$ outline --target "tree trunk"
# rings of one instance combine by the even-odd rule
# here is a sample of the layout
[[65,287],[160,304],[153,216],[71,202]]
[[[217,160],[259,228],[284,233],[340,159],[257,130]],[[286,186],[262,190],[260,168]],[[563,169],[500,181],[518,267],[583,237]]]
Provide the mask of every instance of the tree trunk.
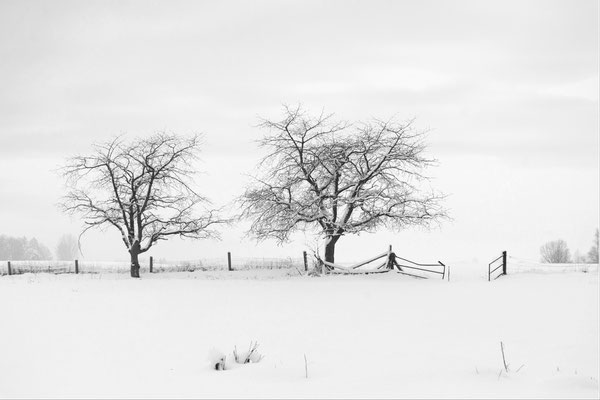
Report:
[[325,261],[332,263],[334,263],[335,255],[334,257],[335,251],[335,246],[340,237],[340,235],[333,235],[327,237],[325,245]]
[[130,249],[131,263],[131,267],[130,271],[132,279],[133,278],[138,278],[140,277],[139,273],[140,267],[139,263],[138,258],[139,253],[133,249],[131,251]]

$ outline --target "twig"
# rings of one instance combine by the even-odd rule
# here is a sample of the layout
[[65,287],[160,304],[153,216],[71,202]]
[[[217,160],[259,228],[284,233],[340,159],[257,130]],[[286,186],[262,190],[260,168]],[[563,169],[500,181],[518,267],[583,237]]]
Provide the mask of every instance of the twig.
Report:
[[257,342],[253,345],[251,340],[249,347],[249,350],[245,360],[244,359],[244,364],[248,363],[250,360],[251,356],[256,349],[258,345]]
[[304,354],[305,368],[305,376],[307,380],[308,378],[308,374],[307,361],[306,354]]
[[[249,363],[251,359],[251,356],[254,354],[258,347],[258,342],[255,342],[253,345],[251,341],[250,344],[249,351],[246,358],[244,362],[244,364]],[[258,359],[255,361],[258,362],[263,359],[262,355],[258,355]]]
[[503,361],[504,367],[506,372],[508,372],[508,366],[505,359],[505,356],[503,343],[501,340],[500,345],[501,343],[501,349]]
[[522,369],[521,368],[526,364],[523,364],[515,371],[518,372]]

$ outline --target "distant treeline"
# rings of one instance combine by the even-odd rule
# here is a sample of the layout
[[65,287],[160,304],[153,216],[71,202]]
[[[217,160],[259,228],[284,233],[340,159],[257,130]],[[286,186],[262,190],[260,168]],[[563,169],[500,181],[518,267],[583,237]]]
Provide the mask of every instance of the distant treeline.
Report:
[[0,235],[0,260],[49,260],[53,258],[50,250],[45,245],[41,243],[35,238],[29,239],[25,237],[13,237],[5,235]]
[[599,263],[599,250],[598,252],[600,241],[598,228],[596,230],[592,246],[586,255],[581,255],[580,251],[576,251],[574,256],[572,257],[566,242],[561,239],[549,242],[540,247],[541,262],[546,263]]

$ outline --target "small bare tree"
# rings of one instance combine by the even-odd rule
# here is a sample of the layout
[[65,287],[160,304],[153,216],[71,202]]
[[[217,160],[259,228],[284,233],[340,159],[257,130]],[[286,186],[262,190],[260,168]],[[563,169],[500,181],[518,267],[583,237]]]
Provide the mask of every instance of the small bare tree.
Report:
[[541,261],[545,263],[567,263],[571,262],[570,252],[568,248],[567,244],[564,240],[560,239],[559,240],[551,241],[543,245],[540,249],[541,257]]
[[599,261],[599,253],[598,251],[600,239],[599,241],[599,231],[597,228],[596,230],[593,244],[589,251],[587,255],[587,261],[591,263],[598,263]]
[[[139,277],[139,255],[147,251],[159,241],[174,236],[194,238],[214,237],[218,234],[210,227],[226,221],[217,216],[216,211],[205,209],[208,201],[191,187],[190,182],[195,172],[192,163],[196,158],[199,148],[198,135],[188,138],[161,133],[127,143],[120,138],[95,146],[94,154],[87,156],[77,156],[69,159],[63,170],[69,189],[68,194],[63,198],[62,207],[67,212],[81,214],[86,226],[82,234],[89,229],[111,226],[120,232],[121,238],[130,255],[132,277]],[[195,215],[195,211],[200,211],[200,216]]]
[[73,260],[77,258],[79,251],[77,239],[74,235],[70,234],[63,234],[60,238],[58,243],[56,247],[56,256],[57,260]]
[[412,225],[426,225],[446,215],[439,203],[442,197],[432,192],[426,193],[420,190],[419,183],[427,179],[422,172],[435,161],[422,155],[425,149],[424,134],[412,128],[412,122],[404,123],[377,120],[367,123],[351,124],[333,121],[333,115],[310,116],[300,108],[284,107],[284,119],[277,121],[263,120],[260,126],[266,129],[265,137],[258,143],[269,151],[259,165],[264,174],[242,196],[242,216],[252,220],[250,233],[258,239],[276,238],[280,243],[286,242],[295,230],[316,227],[325,238],[325,261],[334,262],[335,246],[342,235],[376,231],[377,227],[402,228]]

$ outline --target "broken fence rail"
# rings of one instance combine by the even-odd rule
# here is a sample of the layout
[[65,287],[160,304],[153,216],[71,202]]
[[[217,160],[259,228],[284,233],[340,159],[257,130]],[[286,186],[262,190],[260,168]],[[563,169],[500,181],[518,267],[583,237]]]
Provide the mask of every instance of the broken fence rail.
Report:
[[[396,260],[401,260],[412,265],[408,265],[403,263],[395,263],[395,265],[399,267],[404,268],[441,275],[443,280],[447,278],[450,279],[449,268],[445,264],[440,261],[434,264],[424,263],[420,263],[400,257],[396,256],[395,257]],[[410,274],[406,272],[400,271],[399,272],[416,277],[423,278],[428,278],[420,275]],[[442,271],[432,269],[422,268],[425,267],[442,267]]]
[[[319,260],[325,268],[326,272],[353,274],[358,274],[383,273],[391,271],[396,266],[399,273],[422,279],[426,279],[429,277],[406,272],[403,268],[441,275],[443,281],[446,277],[450,281],[450,268],[440,261],[435,264],[420,263],[397,256],[392,251],[392,246],[389,246],[389,250],[376,256],[355,264],[348,266],[344,266],[322,260]],[[374,268],[363,270],[359,270],[360,267],[385,257],[385,261]],[[442,271],[435,269],[429,269],[424,267],[441,267]],[[405,263],[398,263],[398,260],[401,260]]]

